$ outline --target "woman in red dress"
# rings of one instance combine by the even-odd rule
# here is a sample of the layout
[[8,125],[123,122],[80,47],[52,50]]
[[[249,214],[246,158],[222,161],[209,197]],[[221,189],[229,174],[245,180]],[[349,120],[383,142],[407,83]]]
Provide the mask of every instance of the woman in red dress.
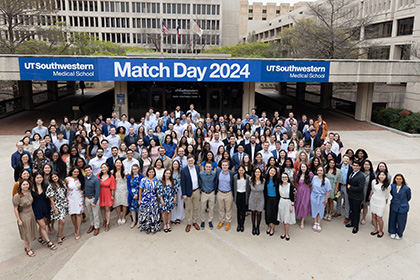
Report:
[[114,193],[116,188],[116,184],[115,177],[110,173],[108,165],[105,163],[101,165],[101,171],[98,175],[100,182],[100,200],[99,198],[100,203],[102,218],[104,219],[103,226],[106,232],[109,231],[109,227],[110,217],[111,213],[110,208],[113,204],[114,197]]

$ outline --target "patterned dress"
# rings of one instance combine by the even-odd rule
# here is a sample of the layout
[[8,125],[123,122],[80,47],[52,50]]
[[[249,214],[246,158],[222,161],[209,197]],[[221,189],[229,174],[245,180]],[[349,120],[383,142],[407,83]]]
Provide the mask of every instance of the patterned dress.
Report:
[[178,172],[177,172],[173,174],[173,175],[175,187],[173,187],[177,189],[177,204],[174,208],[172,212],[171,219],[171,221],[182,220],[185,218],[184,205],[184,199],[182,198],[182,194],[180,181],[180,177]]
[[128,199],[128,203],[130,211],[139,211],[138,196],[137,199],[134,199],[134,196],[139,194],[139,190],[140,182],[144,175],[140,174],[136,178],[135,176],[132,180],[132,176],[130,174],[127,178]]
[[156,194],[159,181],[156,177],[151,181],[147,178],[143,178],[140,183],[140,188],[142,189],[141,204],[139,207],[139,225],[140,231],[156,232],[161,230],[161,226],[159,214],[158,209],[157,196]]
[[174,180],[174,186],[173,188],[171,184],[168,184],[164,187],[162,181],[159,180],[159,182],[157,190],[158,196],[163,198],[165,205],[159,205],[159,211],[164,212],[171,212],[176,205],[177,207],[177,203],[173,203],[178,190],[177,191],[176,185],[177,187],[176,180]]
[[126,186],[126,180],[123,178],[116,178],[116,186],[114,202],[113,206],[115,207],[118,206],[128,206],[128,190]]
[[84,208],[84,199],[83,192],[81,189],[81,184],[79,180],[71,177],[68,177],[64,180],[67,182],[68,186],[67,198],[68,202],[68,211],[70,215],[75,214],[80,214],[83,212]]
[[65,219],[65,218],[68,213],[68,202],[66,196],[66,188],[61,187],[57,186],[56,191],[54,191],[51,185],[51,184],[47,187],[46,194],[47,198],[53,197],[53,200],[56,207],[58,211],[58,216],[55,215],[54,209],[55,208],[51,207],[51,219],[58,220]]

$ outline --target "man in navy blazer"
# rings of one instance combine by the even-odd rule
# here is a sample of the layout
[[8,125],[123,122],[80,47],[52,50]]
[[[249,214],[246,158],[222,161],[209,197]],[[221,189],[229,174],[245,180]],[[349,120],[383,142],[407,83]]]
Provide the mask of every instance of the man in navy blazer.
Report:
[[231,161],[232,159],[232,164],[234,167],[235,174],[237,172],[239,165],[240,165],[244,155],[247,154],[244,151],[244,146],[241,144],[240,143],[237,147],[238,152],[237,152],[233,155]]
[[102,133],[105,137],[109,136],[110,132],[109,131],[111,127],[115,127],[115,125],[111,123],[111,118],[107,118],[106,121],[106,122],[102,127]]
[[226,160],[222,160],[222,169],[217,169],[216,174],[216,197],[219,208],[219,223],[217,227],[219,230],[225,223],[225,231],[229,231],[232,218],[233,191],[234,175],[235,173],[231,170],[229,170],[229,161],[225,159]]
[[160,146],[159,138],[155,135],[153,133],[153,129],[149,128],[148,132],[148,136],[147,134],[143,139],[144,143],[144,146],[149,147],[150,143],[150,142],[153,138],[156,142],[156,146]]
[[350,210],[351,222],[346,225],[346,227],[353,227],[353,234],[357,234],[359,227],[361,202],[363,201],[364,195],[365,175],[360,171],[361,163],[357,161],[354,161],[352,166],[353,170],[348,179],[347,184],[347,194],[349,199],[350,205]]
[[258,152],[258,151],[262,150],[262,148],[260,144],[256,143],[256,139],[255,135],[252,135],[250,138],[250,143],[246,145],[245,145],[244,149],[245,153],[249,155],[251,157],[251,161],[254,161],[255,157],[255,156]]
[[[182,195],[185,202],[185,213],[187,224],[185,231],[188,232],[190,231],[192,222],[196,230],[200,230],[200,227],[197,223],[198,219],[201,183],[200,174],[199,176],[200,170],[199,166],[194,164],[195,163],[195,159],[193,155],[189,155],[187,158],[188,165],[181,170],[181,185]],[[191,216],[191,210],[192,212],[192,219]]]
[[411,199],[411,189],[407,186],[404,177],[400,174],[395,175],[393,184],[391,184],[391,191],[392,199],[390,203],[390,211],[389,216],[388,231],[392,239],[401,239],[406,225],[409,208],[409,202]]
[[185,112],[181,111],[181,107],[179,105],[177,106],[176,107],[176,108],[174,112],[174,116],[176,120],[178,118],[182,119],[181,118],[184,113]]

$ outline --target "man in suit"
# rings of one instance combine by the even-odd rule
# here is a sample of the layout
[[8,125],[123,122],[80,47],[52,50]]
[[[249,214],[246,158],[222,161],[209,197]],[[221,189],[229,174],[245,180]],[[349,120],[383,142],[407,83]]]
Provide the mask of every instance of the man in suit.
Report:
[[291,138],[293,133],[296,133],[297,134],[297,138],[300,139],[302,138],[302,134],[298,129],[296,124],[293,124],[287,132],[289,139]]
[[171,112],[168,118],[166,123],[166,127],[170,127],[169,126],[170,123],[175,124],[176,119],[175,117],[175,113],[173,112]]
[[312,129],[310,132],[310,138],[305,141],[305,143],[310,145],[311,146],[311,150],[314,150],[322,145],[323,143],[318,137],[315,129]]
[[233,127],[233,132],[236,134],[238,130],[241,130],[242,132],[243,127],[241,123],[241,118],[237,118],[236,120],[236,124]]
[[[200,181],[200,170],[199,166],[194,164],[195,160],[193,155],[189,155],[187,158],[188,165],[181,170],[181,187],[183,198],[185,202],[185,213],[187,224],[185,231],[190,232],[192,222],[196,230],[200,230],[200,226],[197,224],[199,208],[201,179]],[[191,210],[192,212],[192,218],[191,215]]]
[[244,146],[241,144],[240,143],[237,147],[237,151],[231,158],[234,168],[235,173],[237,172],[238,168],[242,161],[244,154],[245,156],[244,150]]
[[254,161],[255,157],[255,156],[262,148],[260,144],[256,143],[256,139],[255,135],[252,135],[250,138],[250,143],[246,145],[245,146],[245,153],[249,155],[250,157],[252,162]]
[[360,171],[361,163],[357,161],[354,161],[352,166],[353,170],[349,177],[347,184],[347,193],[349,198],[350,206],[350,210],[351,222],[346,225],[346,227],[353,227],[353,234],[357,234],[359,227],[361,202],[363,201],[364,192],[365,178],[364,174]]
[[[117,147],[113,147],[111,150],[111,152],[112,156],[106,159],[106,162],[109,167],[109,168],[111,171],[114,167],[115,161],[119,159],[122,161],[125,159],[121,157],[118,154],[118,149]],[[131,173],[129,171],[125,170],[125,173],[127,174]]]
[[231,135],[229,138],[229,142],[225,145],[225,149],[228,153],[229,152],[231,159],[233,156],[237,151],[236,139],[235,136]]
[[177,118],[181,119],[181,118],[184,113],[185,112],[181,111],[181,107],[179,106],[180,105],[176,106],[176,108],[174,112],[174,116],[176,120]]
[[150,142],[153,138],[156,142],[157,147],[158,146],[160,145],[159,138],[157,136],[153,134],[153,129],[149,128],[148,132],[148,136],[147,134],[143,139],[145,148],[146,147],[149,147],[150,143]]
[[281,143],[280,141],[276,141],[275,146],[276,147],[275,150],[271,151],[271,154],[272,152],[274,158],[277,160],[281,157],[280,156],[279,154],[281,150]]
[[282,137],[281,126],[278,125],[277,127],[276,125],[273,135],[275,135],[276,141],[281,141],[282,139]]
[[127,147],[128,147],[132,144],[136,144],[139,138],[139,136],[137,133],[136,135],[133,127],[130,127],[128,133],[124,138],[124,140],[123,140]]
[[249,131],[245,132],[244,137],[244,139],[239,143],[245,147],[248,143],[249,145],[250,141],[251,134]]
[[172,160],[167,156],[165,155],[166,151],[166,148],[162,146],[160,146],[158,152],[159,150],[159,158],[158,156],[155,160],[154,158],[152,165],[155,166],[155,162],[159,159],[161,159],[163,162],[163,167],[166,169],[170,169],[172,164]]
[[68,121],[65,125],[65,130],[63,131],[64,137],[68,142],[70,146],[72,146],[74,141],[75,136],[75,132],[73,131],[71,127],[71,123],[69,122]]
[[349,218],[350,216],[350,205],[347,193],[347,185],[348,179],[353,171],[352,167],[349,164],[349,156],[350,155],[347,154],[343,155],[343,156],[341,165],[338,165],[338,168],[340,168],[341,174],[341,181],[339,182],[341,194],[339,198],[337,200],[337,209],[336,214],[332,217],[336,218],[341,216],[342,200],[343,199],[344,199],[345,211],[345,217],[344,224],[346,224],[350,222]]
[[225,223],[225,231],[229,231],[232,217],[233,189],[233,180],[234,172],[231,170],[229,170],[229,160],[222,160],[222,169],[218,169],[216,172],[216,188],[217,192],[216,197],[219,208],[219,223],[217,227],[219,230]]
[[258,132],[260,136],[263,135],[264,135],[265,131],[268,130],[269,130],[269,128],[265,126],[265,122],[266,121],[262,120],[260,122],[260,128],[259,126],[256,130],[256,132]]
[[116,126],[111,123],[111,118],[107,118],[106,121],[106,122],[102,127],[102,133],[106,138],[110,133],[110,129],[111,127],[115,127]]

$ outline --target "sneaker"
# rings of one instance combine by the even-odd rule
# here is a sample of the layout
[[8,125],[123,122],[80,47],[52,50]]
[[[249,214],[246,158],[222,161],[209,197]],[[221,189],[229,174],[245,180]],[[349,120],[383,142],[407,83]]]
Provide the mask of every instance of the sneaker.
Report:
[[392,234],[390,235],[391,239],[395,239],[396,238],[396,234]]
[[205,222],[202,222],[200,226],[202,230],[204,230],[205,224]]
[[230,227],[230,223],[226,223],[225,228],[226,231],[229,231]]
[[[213,226],[212,222],[209,222],[209,227],[212,231],[213,228]],[[203,227],[204,229],[204,226]]]
[[395,239],[397,240],[401,240],[403,238],[398,235],[396,235]]
[[123,220],[119,219],[118,218],[117,224],[120,225],[121,225],[121,221]]
[[223,222],[219,222],[219,224],[217,226],[218,230],[219,229],[225,224]]

